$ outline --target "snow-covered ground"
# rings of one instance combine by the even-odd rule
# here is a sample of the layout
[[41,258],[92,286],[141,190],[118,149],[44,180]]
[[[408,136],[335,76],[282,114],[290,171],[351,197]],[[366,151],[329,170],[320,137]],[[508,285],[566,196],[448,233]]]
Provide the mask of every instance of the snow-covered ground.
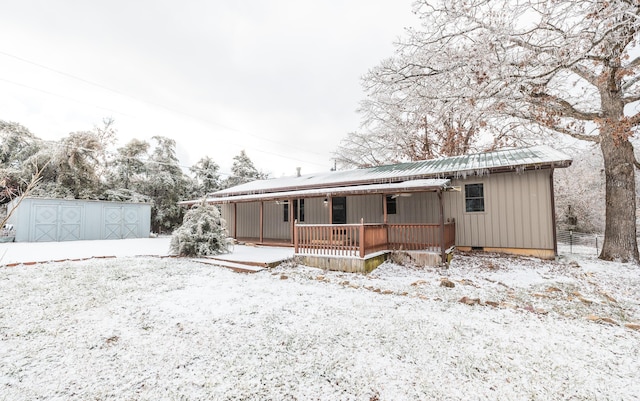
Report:
[[41,262],[78,259],[97,257],[113,257],[149,255],[158,256],[164,256],[169,254],[169,246],[171,237],[166,236],[154,238],[143,238],[120,240],[94,240],[59,242],[44,242],[32,243],[26,242],[0,243],[0,265],[4,265],[16,263]]
[[640,267],[602,262],[583,256],[573,256],[554,262],[486,255],[457,255],[449,269],[402,267],[388,262],[368,275],[328,272],[291,263],[255,274],[242,274],[184,259],[122,256],[118,258],[0,267],[0,400],[366,400],[604,400],[631,400],[640,396],[640,293]]

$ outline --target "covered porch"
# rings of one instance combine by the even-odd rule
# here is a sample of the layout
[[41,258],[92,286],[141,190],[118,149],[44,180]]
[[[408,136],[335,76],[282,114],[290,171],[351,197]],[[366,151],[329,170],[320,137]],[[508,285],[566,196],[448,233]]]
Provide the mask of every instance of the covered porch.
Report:
[[[422,179],[402,182],[305,189],[251,194],[241,194],[207,199],[210,203],[222,205],[223,216],[228,222],[229,234],[238,241],[260,245],[293,247],[297,256],[306,257],[368,259],[373,255],[398,250],[427,252],[437,256],[439,263],[446,260],[446,251],[455,244],[455,224],[452,219],[445,218],[442,194],[451,189],[449,179]],[[415,209],[412,213],[401,214],[401,205]]]

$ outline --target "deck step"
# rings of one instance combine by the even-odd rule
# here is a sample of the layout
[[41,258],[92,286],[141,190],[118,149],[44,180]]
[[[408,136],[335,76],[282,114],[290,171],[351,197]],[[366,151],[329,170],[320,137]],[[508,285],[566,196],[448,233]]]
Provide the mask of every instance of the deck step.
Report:
[[210,265],[214,265],[227,268],[232,270],[236,272],[245,273],[255,273],[266,269],[266,266],[258,266],[247,264],[240,262],[233,262],[210,258],[195,258],[191,259],[197,262]]

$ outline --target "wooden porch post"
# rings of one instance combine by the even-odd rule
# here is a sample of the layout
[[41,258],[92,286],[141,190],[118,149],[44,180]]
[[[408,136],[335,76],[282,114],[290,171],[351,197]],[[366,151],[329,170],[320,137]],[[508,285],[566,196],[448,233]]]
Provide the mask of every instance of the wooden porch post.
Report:
[[553,176],[554,170],[552,167],[550,170],[550,184],[551,206],[551,217],[552,221],[551,221],[553,241],[554,252],[554,256],[558,256],[557,238],[556,219],[555,202],[554,187],[554,183]]
[[364,227],[364,220],[362,217],[361,220],[359,230],[360,230],[359,235],[359,250],[360,258],[364,258],[365,254],[365,248]]
[[234,216],[233,227],[233,238],[237,239],[237,203],[233,203],[233,210]]
[[294,222],[294,213],[293,206],[291,200],[287,200],[287,201],[289,204],[288,211],[289,209],[289,221],[292,223],[290,223],[292,226],[292,233],[291,240],[292,242],[294,241],[295,229],[296,231],[295,226],[297,222],[297,218]]
[[387,203],[386,198],[387,200],[387,196],[386,194],[382,194],[383,208],[383,222],[386,226],[388,223],[388,216]]
[[444,218],[443,197],[442,190],[438,189],[437,193],[439,201],[439,212],[440,234],[441,260],[444,264],[446,259],[445,241]]
[[329,218],[328,224],[332,224],[333,220],[333,212],[332,201],[332,197],[328,197]]
[[294,253],[297,254],[298,252],[298,242],[299,244],[298,237],[298,231],[296,226],[297,224],[297,219],[293,221],[293,235],[294,249]]
[[260,204],[260,218],[259,231],[260,229],[259,238],[259,242],[262,243],[263,241],[263,216],[264,202],[261,201]]

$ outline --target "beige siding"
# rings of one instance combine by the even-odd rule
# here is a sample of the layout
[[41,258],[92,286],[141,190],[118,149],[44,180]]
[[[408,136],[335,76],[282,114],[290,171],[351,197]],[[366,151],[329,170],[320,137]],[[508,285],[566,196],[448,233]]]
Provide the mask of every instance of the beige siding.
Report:
[[439,223],[439,202],[436,192],[429,192],[427,193],[415,193],[410,196],[399,196],[396,198],[397,208],[397,213],[388,215],[388,223]]
[[264,215],[263,232],[264,239],[290,239],[291,226],[289,221],[284,222],[284,205],[273,201],[269,202],[264,202],[263,217]]
[[[550,184],[550,170],[533,170],[521,174],[511,173],[504,173],[453,181],[452,185],[461,187],[461,192],[449,192],[444,195],[445,203],[445,216],[456,220],[456,245],[474,247],[499,248],[554,249],[553,236]],[[464,185],[475,183],[484,183],[485,212],[469,213],[465,212]]]
[[305,221],[302,223],[313,224],[329,224],[329,213],[328,202],[326,205],[324,202],[324,198],[306,198],[305,201]]
[[359,223],[363,218],[365,223],[383,223],[383,205],[382,203],[383,199],[382,195],[377,194],[375,195],[369,195],[353,196],[347,197],[347,223],[350,224]]
[[252,202],[250,203],[237,203],[237,237],[242,238],[259,238],[260,234],[260,202]]
[[227,231],[229,236],[234,236],[234,204],[222,204],[220,206],[221,216],[226,222]]

